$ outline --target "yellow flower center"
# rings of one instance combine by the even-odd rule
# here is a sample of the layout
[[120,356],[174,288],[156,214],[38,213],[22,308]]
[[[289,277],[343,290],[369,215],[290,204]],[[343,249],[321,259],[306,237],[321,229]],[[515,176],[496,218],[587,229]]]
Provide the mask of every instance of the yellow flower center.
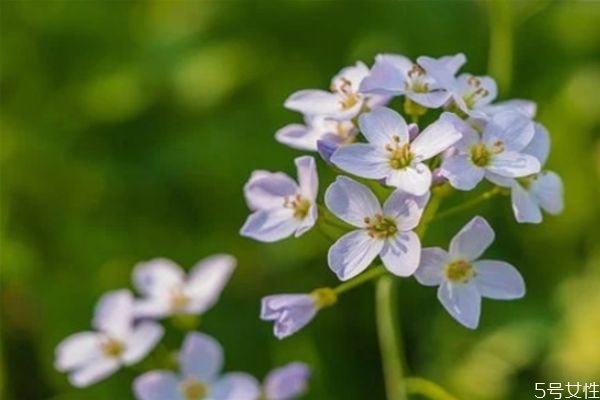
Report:
[[184,308],[188,305],[190,301],[189,297],[185,294],[181,288],[176,288],[171,292],[170,301],[170,306],[172,310],[180,310]]
[[367,230],[370,237],[375,238],[382,239],[393,236],[397,233],[398,229],[396,223],[396,221],[390,218],[387,218],[380,214],[376,214],[373,218],[366,217],[364,221],[367,225]]
[[408,143],[401,144],[399,136],[393,136],[393,143],[386,144],[385,148],[389,153],[389,165],[394,169],[401,169],[405,168],[409,166],[413,160],[414,156],[411,151],[410,144]]
[[534,174],[535,175],[531,175],[519,178],[516,178],[516,181],[524,188],[528,190],[535,179],[536,175]]
[[410,80],[411,81],[405,83],[406,88],[411,90],[417,93],[425,93],[429,91],[429,88],[427,83],[423,81],[425,75],[425,71],[422,67],[417,64],[414,64],[407,74]]
[[106,338],[101,345],[103,353],[108,357],[113,358],[119,358],[125,350],[124,345],[121,341],[111,338]]
[[186,400],[200,400],[204,398],[208,393],[208,388],[202,383],[197,380],[191,378],[184,381],[181,385],[181,389],[183,396]]
[[320,309],[331,306],[337,302],[337,294],[333,289],[325,287],[326,288],[322,288],[316,289],[309,294],[314,298],[315,304],[317,309]]
[[468,80],[468,84],[471,90],[467,92],[467,93],[463,95],[463,99],[468,109],[472,109],[480,98],[485,97],[489,95],[489,91],[481,86],[481,81],[478,77],[470,76]]
[[341,107],[345,110],[349,109],[356,105],[360,100],[360,95],[352,90],[352,83],[348,79],[341,77],[339,85],[332,85],[331,90],[332,92],[341,94],[343,96],[343,100],[340,101]]
[[470,157],[472,162],[477,166],[482,167],[488,166],[490,163],[492,155],[500,153],[504,151],[504,144],[502,141],[498,140],[489,148],[482,142],[472,146],[471,151]]
[[448,280],[452,282],[459,283],[463,283],[469,281],[476,274],[471,264],[464,260],[458,260],[447,264],[445,270],[445,274]]
[[293,209],[293,216],[299,220],[303,220],[307,215],[309,211],[311,206],[311,202],[303,197],[299,194],[296,194],[293,198],[287,197],[284,200],[284,207]]

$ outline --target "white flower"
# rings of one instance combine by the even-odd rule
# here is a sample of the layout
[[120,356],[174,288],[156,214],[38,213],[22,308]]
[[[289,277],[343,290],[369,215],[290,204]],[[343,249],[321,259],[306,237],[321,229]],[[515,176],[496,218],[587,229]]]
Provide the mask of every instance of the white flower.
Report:
[[424,162],[445,150],[461,138],[461,134],[453,125],[442,118],[430,125],[410,143],[408,126],[402,116],[389,108],[379,108],[371,112],[361,115],[359,122],[361,132],[367,139],[369,143],[358,143],[340,147],[333,155],[331,159],[332,163],[343,170],[357,176],[373,179],[385,179],[386,184],[418,196],[428,193],[431,183],[431,172],[429,168]]
[[205,312],[217,302],[221,292],[228,281],[236,265],[236,261],[234,257],[227,255],[214,255],[200,261],[193,267],[188,275],[175,263],[167,259],[156,259],[136,265],[133,272],[133,279],[134,285],[142,295],[141,299],[135,301],[134,313],[137,318],[161,318],[176,314],[200,314]]
[[486,176],[489,180],[490,174],[511,178],[523,177],[540,171],[540,163],[534,156],[524,153],[523,149],[528,145],[534,134],[534,125],[532,121],[521,113],[508,111],[494,115],[485,126],[481,135],[471,125],[452,114],[448,113],[443,116],[447,122],[452,123],[463,134],[462,139],[454,145],[454,151],[445,158],[441,167],[441,174],[448,179],[451,185],[460,190],[471,190]]
[[421,245],[418,236],[412,231],[418,224],[429,195],[417,197],[398,190],[392,193],[385,202],[382,208],[374,194],[365,186],[347,177],[339,176],[335,182],[326,190],[325,199],[326,206],[340,219],[358,228],[344,235],[329,248],[328,261],[330,267],[340,280],[348,280],[359,274],[367,268],[377,256],[381,258],[385,267],[392,273],[399,276],[409,276],[415,271],[419,263]]
[[307,116],[305,119],[305,125],[299,124],[290,124],[278,130],[275,136],[278,141],[291,147],[302,150],[317,151],[317,141],[324,140],[332,141],[339,144],[349,143],[353,141],[358,131],[351,121],[342,121],[320,116]]
[[293,234],[297,238],[312,227],[317,219],[317,210],[316,199],[318,191],[318,177],[314,157],[304,156],[295,159],[298,177],[298,184],[284,173],[279,172],[255,171],[245,186],[244,191],[249,208],[254,211],[247,219],[241,230],[241,235],[265,242],[272,242],[286,238]]
[[418,62],[428,74],[434,78],[438,85],[449,93],[451,98],[459,109],[469,115],[476,115],[478,109],[491,103],[497,97],[497,86],[495,82],[491,77],[485,76],[480,77],[469,74],[462,74],[457,77],[455,75],[442,60],[437,60],[433,58],[423,56],[418,58]]
[[124,365],[135,364],[150,352],[163,335],[163,329],[160,325],[153,322],[143,322],[133,325],[133,299],[131,293],[127,290],[118,290],[104,295],[98,302],[92,324],[96,331],[88,331],[74,334],[66,338],[57,346],[55,364],[57,370],[68,373],[71,384],[78,387],[88,386],[107,377]]
[[417,281],[426,286],[438,286],[438,299],[451,316],[464,325],[472,329],[476,328],[479,322],[482,297],[501,300],[507,300],[521,298],[525,293],[525,285],[523,279],[517,270],[511,265],[502,261],[478,259],[494,240],[494,232],[485,219],[477,216],[461,229],[453,238],[448,252],[440,248],[425,248],[422,252],[420,265],[415,274]]
[[[563,195],[563,184],[561,179],[555,172],[544,170],[538,173],[516,179],[490,174],[488,178],[493,182],[501,186],[510,188],[512,207],[516,220],[521,223],[540,223],[542,219],[542,209],[551,214],[555,215],[561,213],[564,207]],[[536,122],[534,136],[530,143],[523,149],[523,153],[536,157],[541,165],[545,164],[549,154],[550,146],[550,138],[546,129],[540,124]]]
[[350,120],[361,112],[364,107],[373,108],[386,102],[388,98],[380,95],[366,95],[360,92],[359,87],[362,80],[370,73],[368,68],[363,62],[357,62],[355,65],[344,68],[332,79],[330,91],[314,89],[301,90],[292,94],[285,102],[285,107],[292,110],[298,111],[306,115],[319,115],[342,120]]
[[[375,62],[369,74],[361,83],[360,90],[366,93],[375,93],[391,95],[404,95],[411,100],[427,108],[439,108],[450,98],[450,93],[440,86],[433,77],[427,74],[423,67],[403,56],[391,54],[380,54],[375,57]],[[465,56],[459,53],[458,55],[441,57],[437,61],[446,68],[449,75],[454,76],[466,60]]]
[[259,383],[250,375],[237,372],[229,373],[219,376],[223,363],[223,350],[219,343],[213,338],[207,335],[196,332],[187,334],[178,358],[181,373],[177,374],[170,371],[151,371],[137,377],[133,384],[133,389],[137,400],[257,400],[260,393]]

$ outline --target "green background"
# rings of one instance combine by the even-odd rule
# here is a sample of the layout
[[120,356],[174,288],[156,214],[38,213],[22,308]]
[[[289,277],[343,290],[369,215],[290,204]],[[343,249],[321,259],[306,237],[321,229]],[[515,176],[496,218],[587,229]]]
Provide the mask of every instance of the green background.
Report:
[[[327,241],[314,230],[302,238],[268,245],[241,238],[237,233],[248,212],[243,201],[242,186],[253,169],[279,170],[294,174],[292,158],[302,154],[277,143],[272,137],[277,128],[301,118],[281,106],[287,95],[300,88],[326,87],[336,71],[361,59],[369,64],[378,52],[439,56],[463,51],[469,59],[464,70],[478,74],[491,73],[501,81],[500,98],[521,97],[538,102],[538,118],[551,132],[554,147],[547,166],[564,177],[567,207],[560,217],[546,217],[543,225],[517,225],[506,198],[496,199],[475,210],[432,224],[424,245],[443,245],[476,212],[489,219],[498,237],[486,256],[508,260],[520,269],[529,287],[526,298],[512,302],[484,301],[481,327],[473,332],[453,322],[436,300],[435,291],[407,278],[400,283],[398,303],[409,370],[440,383],[460,399],[532,399],[535,382],[600,382],[600,268],[598,187],[600,170],[600,4],[592,2],[500,2],[187,1],[167,2],[5,1],[0,5],[1,173],[1,398],[9,400],[131,399],[130,382],[138,372],[128,369],[88,389],[73,389],[53,367],[54,348],[67,334],[88,329],[94,303],[104,291],[130,286],[131,267],[139,261],[163,255],[188,268],[205,255],[226,251],[239,258],[239,267],[217,306],[202,317],[201,329],[217,338],[226,349],[226,370],[244,370],[262,378],[270,368],[296,359],[310,363],[314,372],[308,399],[384,399],[384,393],[373,311],[373,286],[368,284],[350,292],[297,335],[281,342],[273,338],[270,324],[258,320],[260,297],[270,293],[300,292],[337,283],[326,264]],[[182,335],[170,329],[166,343],[176,349]],[[322,172],[321,194],[333,175]]]

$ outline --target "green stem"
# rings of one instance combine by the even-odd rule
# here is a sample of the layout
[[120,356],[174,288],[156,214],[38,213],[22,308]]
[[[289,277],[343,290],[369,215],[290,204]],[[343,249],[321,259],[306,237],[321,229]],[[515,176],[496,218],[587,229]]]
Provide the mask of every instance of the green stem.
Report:
[[439,385],[426,379],[414,377],[410,377],[405,380],[408,394],[415,394],[423,396],[428,398],[432,400],[457,400],[457,398],[451,395],[447,392]]
[[389,276],[383,276],[377,281],[376,290],[376,317],[379,340],[387,400],[407,400],[406,388],[403,382],[403,368],[402,361],[403,357],[402,348],[398,343],[397,309],[394,292],[395,277]]
[[500,88],[504,91],[509,91],[512,78],[513,35],[512,22],[512,7],[511,0],[490,0],[488,9],[490,29],[489,63],[488,68],[489,74],[495,78]]
[[445,197],[451,192],[451,188],[447,183],[445,185],[432,189],[432,196],[422,216],[419,226],[415,230],[416,234],[422,239],[426,231],[429,224],[434,218],[439,208],[444,197]]
[[480,196],[465,202],[459,205],[446,210],[440,213],[434,218],[436,221],[456,214],[473,207],[477,205],[494,197],[502,192],[502,187],[496,187],[486,192],[485,192]]
[[384,275],[388,271],[381,265],[374,267],[372,267],[366,272],[349,281],[343,283],[339,285],[333,289],[336,294],[339,295],[351,289],[364,283]]

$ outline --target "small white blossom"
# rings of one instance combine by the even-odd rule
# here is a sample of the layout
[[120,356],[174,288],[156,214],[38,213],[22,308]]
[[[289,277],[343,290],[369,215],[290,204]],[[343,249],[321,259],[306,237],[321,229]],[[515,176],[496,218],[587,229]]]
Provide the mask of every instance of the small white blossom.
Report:
[[275,136],[278,141],[290,147],[302,150],[314,151],[318,150],[317,143],[321,140],[326,140],[341,144],[349,143],[353,141],[358,131],[351,121],[342,121],[320,116],[309,116],[305,118],[305,125],[301,124],[290,124],[278,130]]

